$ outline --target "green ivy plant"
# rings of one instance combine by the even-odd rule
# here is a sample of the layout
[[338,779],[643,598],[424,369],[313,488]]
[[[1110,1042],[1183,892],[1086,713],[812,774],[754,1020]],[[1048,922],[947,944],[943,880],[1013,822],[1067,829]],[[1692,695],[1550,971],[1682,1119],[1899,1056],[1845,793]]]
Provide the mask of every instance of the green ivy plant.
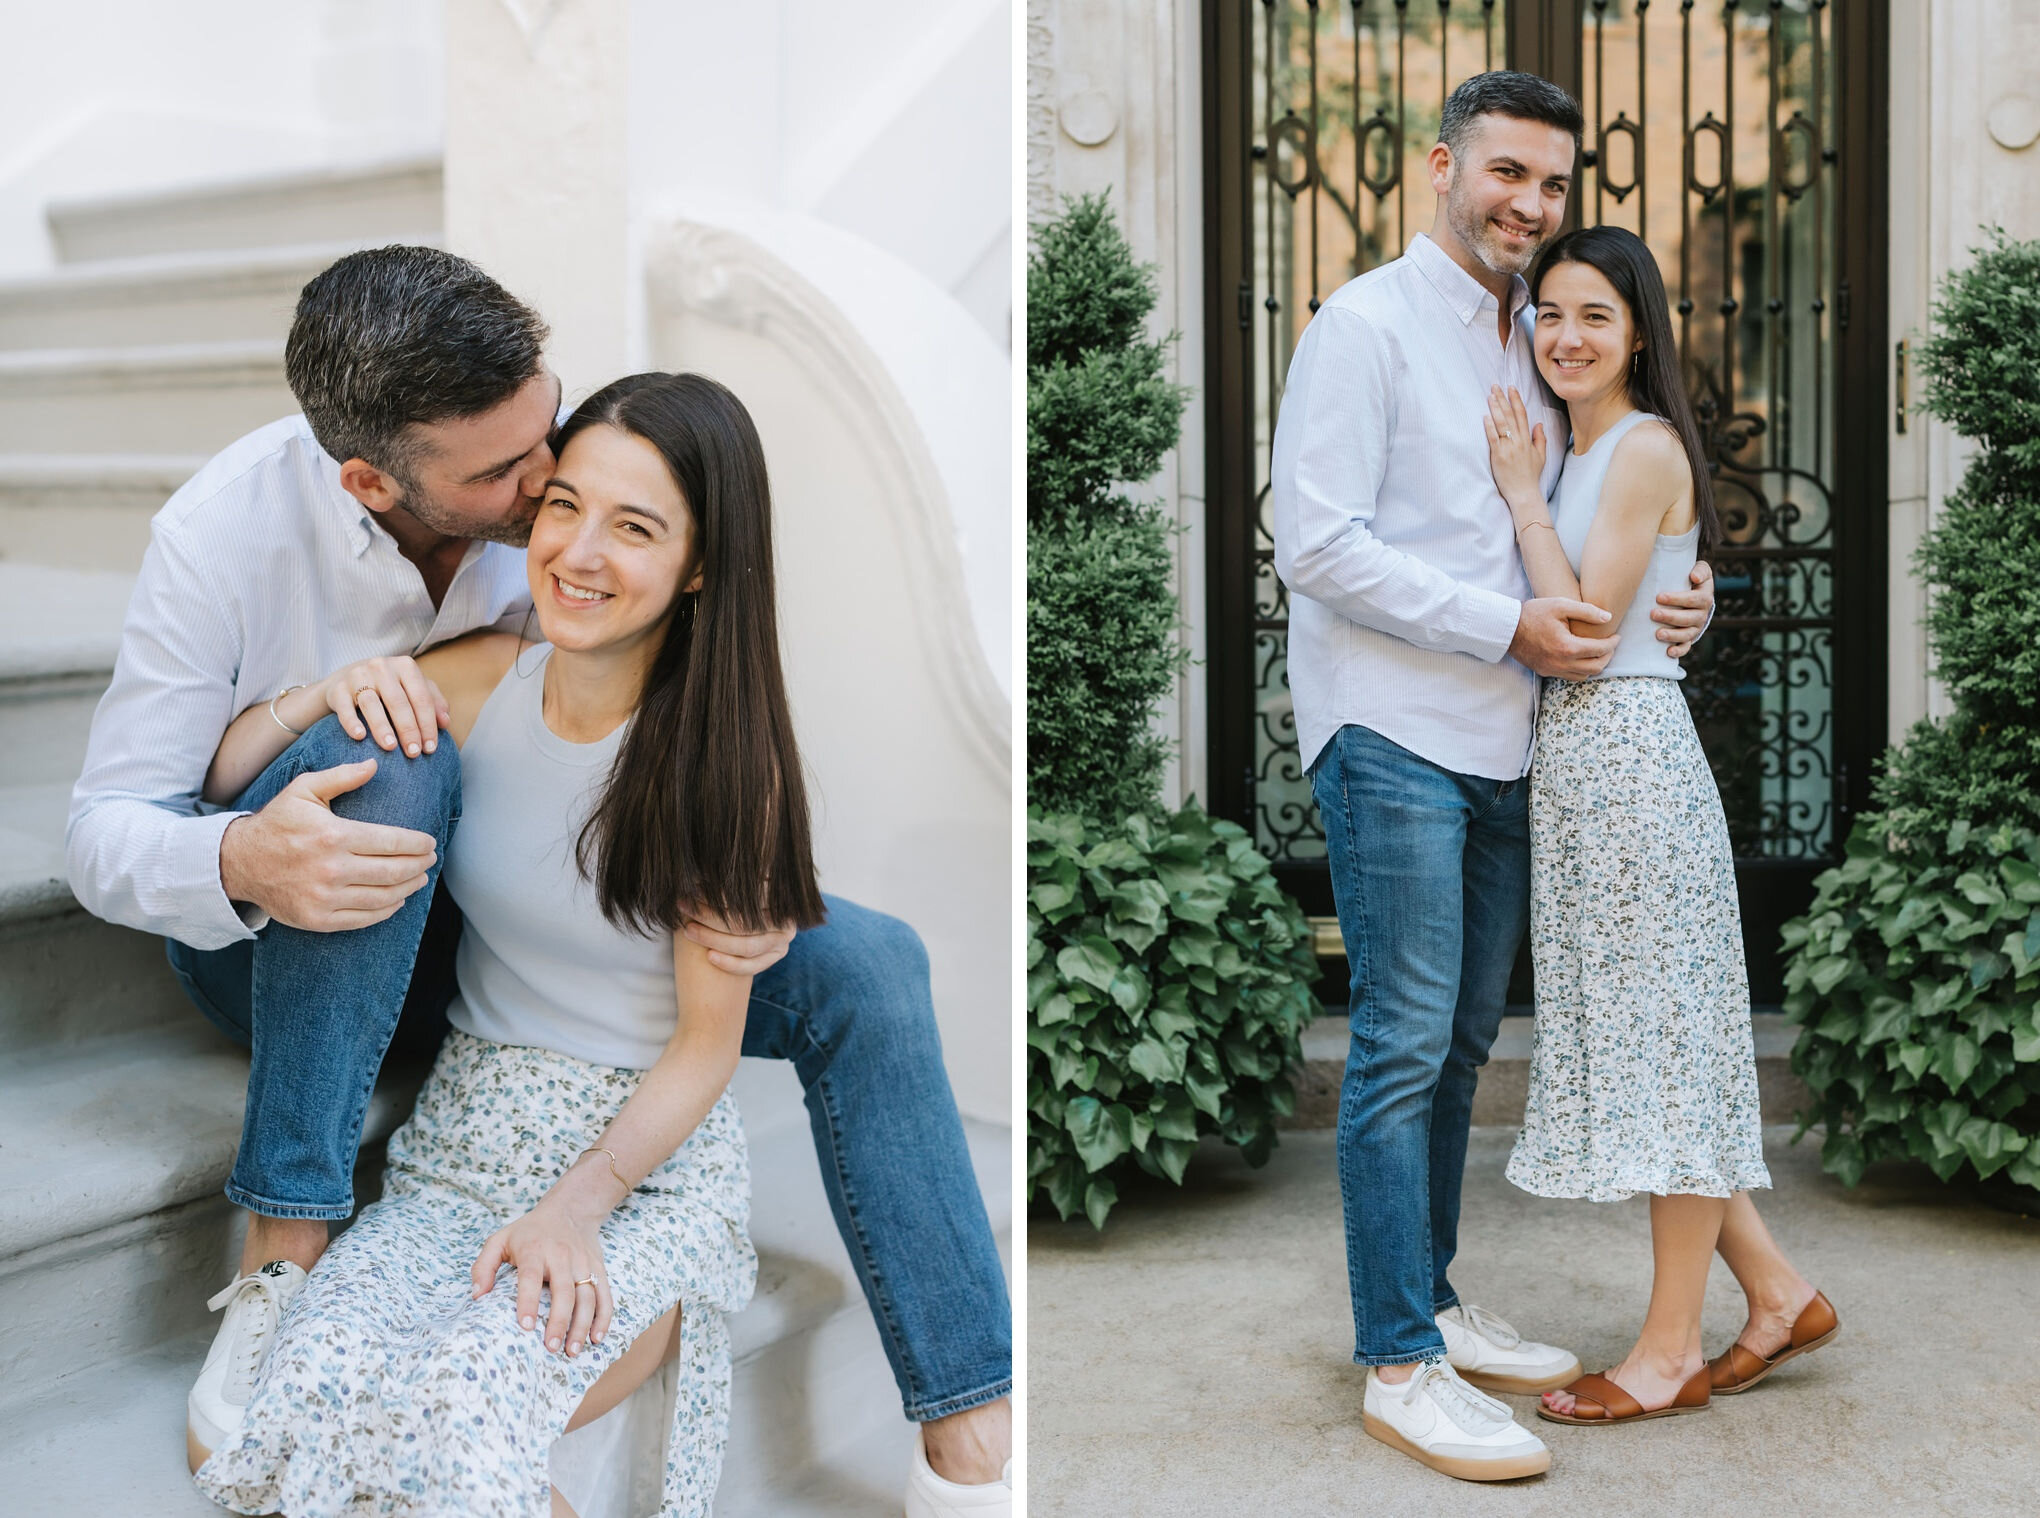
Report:
[[1253,1165],[1264,1164],[1276,1142],[1275,1120],[1294,1110],[1287,1069],[1301,1060],[1300,1034],[1318,1010],[1311,990],[1316,971],[1307,924],[1243,829],[1209,817],[1193,804],[1166,819],[1135,812],[1114,828],[1098,829],[1073,816],[1029,811],[1028,990],[1029,1201],[1042,1190],[1065,1220],[1080,1211],[1100,1228],[1119,1197],[1114,1177],[1132,1166],[1179,1184],[1201,1134],[1218,1133]]
[[1968,1164],[1981,1179],[1998,1174],[2023,1186],[2040,1185],[2040,834],[2006,824],[1986,832],[1959,821],[1933,852],[1910,850],[1871,817],[1854,829],[1843,864],[1819,876],[1812,910],[1783,930],[1788,951],[1786,1017],[1804,1027],[1791,1061],[1815,1097],[1800,1129],[1824,1123],[1823,1167],[1851,1186],[1875,1160],[1909,1156],[1922,1160],[1946,1181]]

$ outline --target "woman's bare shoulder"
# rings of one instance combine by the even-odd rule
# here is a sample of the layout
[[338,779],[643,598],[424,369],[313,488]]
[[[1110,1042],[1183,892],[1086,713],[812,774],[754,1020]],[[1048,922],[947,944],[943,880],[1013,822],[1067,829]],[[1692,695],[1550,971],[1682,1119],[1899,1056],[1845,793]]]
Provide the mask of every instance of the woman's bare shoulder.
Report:
[[1692,491],[1692,467],[1681,436],[1668,424],[1656,419],[1633,427],[1618,442],[1610,462],[1604,499],[1618,499],[1642,512],[1666,512]]
[[444,643],[417,657],[420,670],[438,686],[452,710],[452,730],[457,744],[463,742],[483,704],[510,668],[524,642],[518,635],[484,628]]

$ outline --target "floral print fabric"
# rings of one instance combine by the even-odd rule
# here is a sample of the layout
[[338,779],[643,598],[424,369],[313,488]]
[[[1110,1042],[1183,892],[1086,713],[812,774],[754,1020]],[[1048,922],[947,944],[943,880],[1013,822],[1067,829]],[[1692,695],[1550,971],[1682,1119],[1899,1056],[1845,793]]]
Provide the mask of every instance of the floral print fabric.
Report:
[[749,1168],[741,1121],[726,1092],[682,1147],[613,1212],[600,1231],[617,1310],[607,1339],[569,1360],[515,1322],[516,1271],[504,1266],[489,1294],[472,1302],[469,1272],[487,1235],[530,1209],[623,1106],[642,1072],[588,1064],[551,1051],[490,1043],[453,1030],[440,1052],[411,1117],[391,1138],[384,1197],[333,1243],[285,1314],[235,1445],[215,1451],[196,1478],[205,1493],[237,1512],[324,1515],[547,1515],[550,1452],[585,1392],[642,1331],[681,1303],[680,1383],[666,1456],[661,1514],[708,1515],[719,1475],[729,1416],[731,1364],[725,1316],[750,1300],[758,1267],[748,1236]]
[[1525,1123],[1505,1172],[1512,1183],[1536,1195],[1610,1201],[1638,1193],[1722,1196],[1771,1184],[1763,1157],[1748,989],[1731,850],[1719,794],[1677,682],[1650,676],[1545,682],[1530,782],[1531,923],[1536,1009]]

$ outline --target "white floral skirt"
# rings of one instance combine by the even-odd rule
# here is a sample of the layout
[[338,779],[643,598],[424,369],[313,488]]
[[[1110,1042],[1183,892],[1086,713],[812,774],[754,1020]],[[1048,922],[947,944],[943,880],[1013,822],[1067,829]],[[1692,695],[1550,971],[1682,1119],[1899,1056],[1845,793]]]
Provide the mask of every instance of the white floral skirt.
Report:
[[1536,1008],[1525,1123],[1505,1172],[1512,1183],[1536,1195],[1610,1201],[1638,1193],[1722,1196],[1771,1185],[1763,1155],[1749,1000],[1732,854],[1719,794],[1677,681],[1650,677],[1617,677],[1584,682],[1545,682],[1530,780],[1531,926]]
[[503,1268],[491,1293],[471,1302],[470,1270],[487,1235],[530,1209],[624,1105],[642,1072],[590,1064],[549,1051],[493,1043],[451,1031],[408,1119],[391,1138],[384,1196],[331,1245],[286,1313],[235,1444],[216,1451],[196,1476],[206,1494],[237,1512],[324,1515],[547,1515],[550,1451],[590,1386],[654,1321],[681,1304],[680,1384],[667,1449],[661,1514],[709,1514],[728,1429],[731,1369],[725,1316],[750,1300],[757,1262],[748,1237],[749,1171],[743,1131],[734,1101],[726,1092],[683,1146],[612,1213],[600,1230],[616,1311],[608,1337],[569,1360],[515,1323],[516,1271]]

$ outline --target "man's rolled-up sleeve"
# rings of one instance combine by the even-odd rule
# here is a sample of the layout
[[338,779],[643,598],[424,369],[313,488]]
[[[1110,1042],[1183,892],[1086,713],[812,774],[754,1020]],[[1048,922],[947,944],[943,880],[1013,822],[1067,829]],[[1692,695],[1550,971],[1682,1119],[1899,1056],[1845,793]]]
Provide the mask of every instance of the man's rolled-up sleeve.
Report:
[[1361,314],[1336,306],[1319,311],[1302,336],[1290,369],[1274,439],[1271,480],[1273,542],[1276,571],[1292,594],[1309,598],[1354,622],[1422,647],[1466,653],[1494,663],[1506,654],[1517,628],[1522,604],[1511,596],[1462,582],[1445,571],[1383,542],[1372,531],[1396,416],[1390,342]]
[[177,545],[157,535],[146,554],[126,618],[112,682],[94,714],[83,770],[73,792],[65,842],[71,890],[89,911],[106,920],[212,950],[251,937],[267,918],[230,902],[218,872],[221,838],[240,812],[201,812],[197,800],[218,742],[231,719],[242,643],[232,608]]

